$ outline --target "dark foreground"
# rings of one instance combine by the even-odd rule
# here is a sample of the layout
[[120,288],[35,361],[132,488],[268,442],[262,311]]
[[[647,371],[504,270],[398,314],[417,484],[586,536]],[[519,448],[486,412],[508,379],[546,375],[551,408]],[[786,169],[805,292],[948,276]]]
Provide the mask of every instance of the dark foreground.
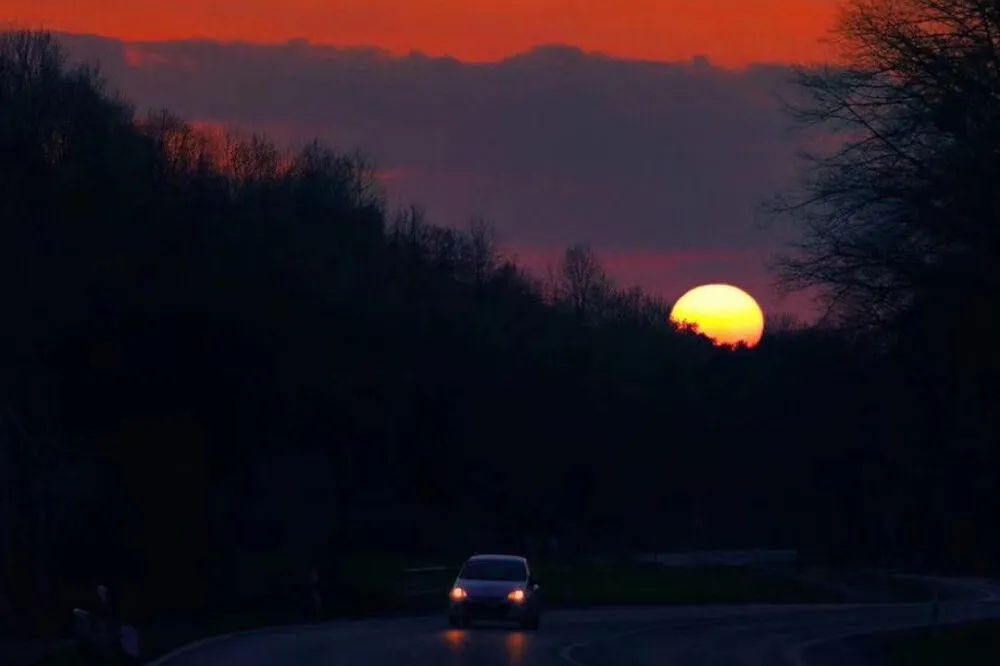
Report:
[[[799,666],[806,663],[824,666],[866,666],[880,663],[876,656],[839,639],[863,634],[924,626],[932,622],[933,608],[927,603],[870,606],[698,607],[663,609],[641,608],[598,609],[550,612],[540,632],[526,632],[504,627],[484,626],[466,630],[449,629],[443,617],[333,623],[315,627],[285,629],[212,640],[156,662],[160,666],[355,666],[506,665],[649,666]],[[939,615],[941,622],[961,622],[1000,616],[1000,602],[984,601],[942,604]]]
[[1000,621],[995,620],[984,622],[955,626],[928,628],[882,637],[879,643],[888,666],[937,666],[943,664],[950,666],[996,666],[1000,661]]

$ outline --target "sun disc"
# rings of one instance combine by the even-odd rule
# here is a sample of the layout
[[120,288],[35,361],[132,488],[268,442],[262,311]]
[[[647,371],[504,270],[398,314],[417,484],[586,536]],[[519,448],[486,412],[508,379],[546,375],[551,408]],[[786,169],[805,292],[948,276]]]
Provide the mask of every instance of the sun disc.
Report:
[[717,345],[736,346],[742,344],[753,348],[761,341],[764,329],[764,316],[762,310],[754,298],[738,287],[724,284],[709,284],[692,289],[683,295],[675,304],[669,319],[676,325],[693,327],[709,338]]

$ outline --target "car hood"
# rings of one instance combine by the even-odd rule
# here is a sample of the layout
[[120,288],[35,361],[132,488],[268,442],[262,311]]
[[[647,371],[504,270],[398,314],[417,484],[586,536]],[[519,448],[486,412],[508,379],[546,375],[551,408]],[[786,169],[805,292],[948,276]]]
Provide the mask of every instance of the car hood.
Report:
[[489,581],[465,579],[460,578],[456,580],[455,585],[465,590],[470,597],[506,597],[512,590],[519,589],[525,589],[525,585],[523,582],[511,581]]

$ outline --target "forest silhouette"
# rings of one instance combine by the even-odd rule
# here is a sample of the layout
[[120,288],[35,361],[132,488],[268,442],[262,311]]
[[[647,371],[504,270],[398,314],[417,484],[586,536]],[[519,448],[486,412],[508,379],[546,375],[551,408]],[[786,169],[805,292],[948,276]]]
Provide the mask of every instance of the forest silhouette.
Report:
[[[426,559],[494,547],[568,558],[571,554],[733,547],[790,547],[813,563],[995,573],[997,498],[997,206],[997,68],[978,69],[984,43],[968,47],[969,68],[943,68],[938,45],[928,44],[926,73],[974,73],[928,98],[927,126],[940,128],[935,141],[912,139],[922,169],[901,173],[897,142],[819,159],[805,190],[811,209],[791,195],[774,206],[807,222],[804,247],[781,265],[788,281],[828,289],[831,316],[813,327],[772,320],[759,348],[719,349],[697,333],[668,326],[668,306],[639,290],[616,287],[587,246],[574,246],[547,279],[534,278],[501,252],[489,223],[474,219],[464,231],[432,225],[417,208],[390,211],[371,162],[312,143],[294,154],[280,151],[264,137],[202,132],[166,111],[139,115],[90,68],[69,64],[56,39],[46,33],[12,32],[0,36],[0,400],[0,561],[3,587],[31,625],[56,622],[95,581],[114,581],[136,599],[133,615],[208,606],[239,593],[238,571],[251,558],[284,557],[332,572],[338,559],[370,552]],[[800,113],[823,123],[843,110],[844,86],[863,81],[863,61],[856,70],[803,71],[803,84],[820,94]],[[896,139],[915,123],[892,108],[867,126],[896,119]],[[865,227],[829,211],[863,204]]]

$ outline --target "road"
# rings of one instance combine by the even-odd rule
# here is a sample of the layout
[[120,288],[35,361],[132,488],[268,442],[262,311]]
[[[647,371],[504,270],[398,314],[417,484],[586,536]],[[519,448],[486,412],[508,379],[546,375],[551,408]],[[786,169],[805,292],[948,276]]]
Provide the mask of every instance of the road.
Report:
[[[665,608],[607,608],[548,612],[540,632],[528,632],[496,626],[478,626],[469,630],[449,629],[442,617],[341,622],[311,627],[267,631],[215,639],[160,660],[155,666],[651,666],[878,666],[876,661],[843,638],[886,630],[919,627],[931,623],[932,609],[928,603],[870,606],[749,606]],[[954,622],[1000,617],[1000,602],[991,600],[943,603],[939,612],[940,622]]]

